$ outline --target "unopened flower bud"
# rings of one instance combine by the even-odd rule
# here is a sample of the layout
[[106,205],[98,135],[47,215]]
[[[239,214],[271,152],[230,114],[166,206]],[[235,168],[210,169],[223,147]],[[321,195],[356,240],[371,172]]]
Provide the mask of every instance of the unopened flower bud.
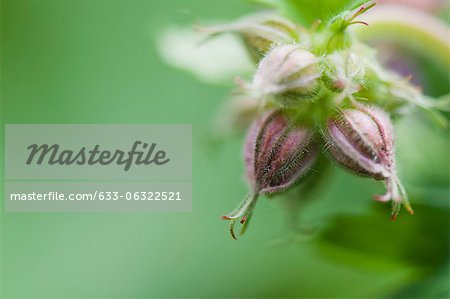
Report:
[[356,108],[343,110],[336,117],[332,118],[328,121],[326,137],[330,147],[330,152],[333,157],[340,165],[358,175],[385,181],[387,192],[385,195],[375,195],[374,199],[385,202],[391,200],[393,204],[392,215],[392,219],[396,219],[402,203],[409,213],[413,215],[413,211],[408,201],[406,193],[397,176],[394,153],[393,127],[387,114],[379,108],[367,107],[355,103]]
[[246,176],[251,186],[252,190],[250,194],[235,211],[227,215],[223,216],[223,219],[231,220],[230,230],[232,237],[236,239],[234,231],[234,224],[237,219],[241,218],[240,223],[244,224],[243,231],[251,216],[258,197],[260,194],[275,194],[287,190],[302,177],[313,163],[318,152],[312,138],[312,131],[305,127],[300,126],[290,121],[287,116],[280,111],[273,111],[258,119],[251,128],[248,134],[244,150],[246,167]]
[[250,55],[255,61],[259,61],[271,48],[273,43],[290,43],[299,42],[301,32],[298,26],[286,19],[276,15],[270,14],[259,14],[247,17],[232,23],[203,28],[198,28],[212,35],[227,32],[236,32],[241,36],[248,50]]
[[303,98],[311,97],[317,90],[319,85],[317,80],[321,75],[318,63],[318,59],[315,55],[308,51],[303,49],[297,45],[281,45],[272,49],[261,61],[249,89],[257,98],[272,98],[278,103],[284,105],[292,104]]
[[325,81],[331,89],[341,92],[343,97],[348,96],[360,90],[361,87],[364,83],[364,78],[365,72],[364,61],[355,53],[347,51],[341,51],[328,55],[324,61],[324,75]]

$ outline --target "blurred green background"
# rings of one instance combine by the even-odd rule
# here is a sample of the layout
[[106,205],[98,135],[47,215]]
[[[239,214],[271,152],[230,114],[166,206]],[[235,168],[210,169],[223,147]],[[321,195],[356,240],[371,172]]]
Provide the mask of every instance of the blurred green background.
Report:
[[[333,169],[316,199],[299,208],[300,221],[304,227],[314,227],[313,234],[294,234],[289,228],[290,211],[280,198],[260,200],[248,234],[237,242],[230,239],[227,223],[219,220],[220,215],[232,209],[246,193],[241,154],[242,136],[231,137],[211,148],[209,140],[210,124],[221,102],[227,98],[231,84],[213,85],[202,83],[190,74],[168,66],[159,56],[156,43],[158,33],[165,28],[176,25],[188,27],[203,20],[230,20],[255,10],[254,6],[243,1],[170,0],[166,1],[112,0],[2,0],[1,6],[1,123],[109,123],[113,124],[186,123],[193,125],[193,211],[189,213],[6,213],[1,207],[1,298],[236,298],[240,297],[311,298],[447,298],[449,283],[449,131],[436,128],[419,113],[397,122],[398,150],[400,174],[410,194],[417,215],[411,217],[403,212],[396,223],[389,221],[389,207],[372,201],[371,194],[383,191],[383,186],[368,180],[356,178],[338,169]],[[435,80],[425,87],[430,94],[449,90],[446,80]]]

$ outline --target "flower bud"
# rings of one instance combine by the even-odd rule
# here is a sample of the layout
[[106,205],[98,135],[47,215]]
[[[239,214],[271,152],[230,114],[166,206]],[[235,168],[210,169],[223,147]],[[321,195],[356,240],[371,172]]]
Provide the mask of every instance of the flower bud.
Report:
[[287,190],[304,175],[314,161],[318,151],[312,139],[312,132],[307,128],[294,124],[280,111],[272,111],[256,121],[249,131],[244,150],[246,169],[246,176],[251,186],[252,190],[250,194],[235,211],[221,218],[231,221],[230,230],[232,237],[236,239],[234,232],[234,224],[237,219],[241,217],[240,224],[244,224],[243,231],[252,213],[258,196],[262,194],[275,194]]
[[249,89],[258,98],[272,97],[278,104],[286,105],[294,103],[300,99],[310,97],[317,91],[319,85],[317,79],[321,76],[318,64],[318,58],[310,52],[301,48],[297,45],[281,45],[272,49],[261,61]]
[[406,193],[398,178],[397,179],[394,151],[393,127],[387,114],[379,108],[367,107],[355,103],[356,108],[352,109],[346,109],[340,112],[338,116],[332,118],[328,121],[326,138],[330,147],[330,152],[332,156],[340,165],[358,175],[385,181],[387,192],[384,196],[376,195],[373,197],[381,202],[392,200],[393,205],[392,214],[392,220],[396,219],[402,203],[409,213],[413,215],[413,211],[408,201]]
[[324,62],[324,75],[325,81],[331,89],[341,92],[343,97],[347,96],[359,91],[364,82],[365,69],[363,60],[356,54],[352,52],[346,51],[344,52],[335,52],[332,54],[327,56]]
[[271,48],[273,43],[289,43],[298,42],[300,38],[300,31],[298,26],[288,20],[273,14],[258,14],[252,16],[246,17],[233,23],[226,24],[209,27],[202,29],[211,35],[227,32],[235,32],[239,34],[248,50],[250,55],[255,61],[259,61]]

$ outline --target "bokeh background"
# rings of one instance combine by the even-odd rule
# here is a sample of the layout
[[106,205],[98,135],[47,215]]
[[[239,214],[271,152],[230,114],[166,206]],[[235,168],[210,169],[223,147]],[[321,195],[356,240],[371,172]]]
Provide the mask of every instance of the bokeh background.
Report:
[[[396,123],[400,175],[409,191],[416,214],[412,217],[403,212],[396,223],[389,221],[389,207],[372,201],[371,194],[383,191],[383,185],[357,178],[336,168],[327,176],[314,200],[309,200],[294,192],[288,201],[278,198],[260,200],[248,234],[236,242],[230,239],[227,223],[219,220],[219,216],[234,207],[246,193],[241,154],[243,133],[218,138],[211,129],[214,118],[229,95],[232,80],[205,82],[194,72],[195,66],[176,67],[168,60],[184,55],[183,39],[165,38],[165,34],[179,28],[190,30],[193,23],[234,19],[256,10],[255,1],[152,0],[1,0],[1,123],[104,123],[108,124],[187,123],[193,125],[193,211],[189,213],[5,213],[1,204],[1,298],[262,298],[447,298],[449,294],[449,130],[437,128],[424,114],[414,113]],[[443,68],[425,53],[397,45],[414,64],[424,89],[429,95],[440,96],[449,93],[448,68]],[[448,21],[445,7],[429,8],[427,14],[433,14],[444,22]],[[303,233],[295,232],[291,226],[295,219]],[[225,49],[221,54],[226,62],[231,52]],[[292,5],[290,12],[295,14],[295,1],[283,1]],[[208,61],[207,65],[214,71],[214,66]],[[305,12],[300,4],[298,12]]]

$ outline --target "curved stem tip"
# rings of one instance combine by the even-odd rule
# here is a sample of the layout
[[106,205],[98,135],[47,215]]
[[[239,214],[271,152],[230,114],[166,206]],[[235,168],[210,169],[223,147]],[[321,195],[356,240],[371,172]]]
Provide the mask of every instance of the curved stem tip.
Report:
[[241,236],[246,230],[250,221],[256,202],[258,197],[258,193],[251,193],[246,197],[236,209],[232,212],[221,217],[224,220],[230,220],[230,233],[233,239],[237,240],[234,228],[235,224],[238,219],[242,226],[240,233]]
[[409,214],[413,215],[414,212],[409,202],[407,194],[403,186],[399,180],[395,175],[394,177],[387,179],[385,183],[387,191],[385,195],[374,195],[374,199],[381,202],[386,202],[390,200],[392,201],[392,205],[391,220],[396,220],[402,206],[402,204]]

